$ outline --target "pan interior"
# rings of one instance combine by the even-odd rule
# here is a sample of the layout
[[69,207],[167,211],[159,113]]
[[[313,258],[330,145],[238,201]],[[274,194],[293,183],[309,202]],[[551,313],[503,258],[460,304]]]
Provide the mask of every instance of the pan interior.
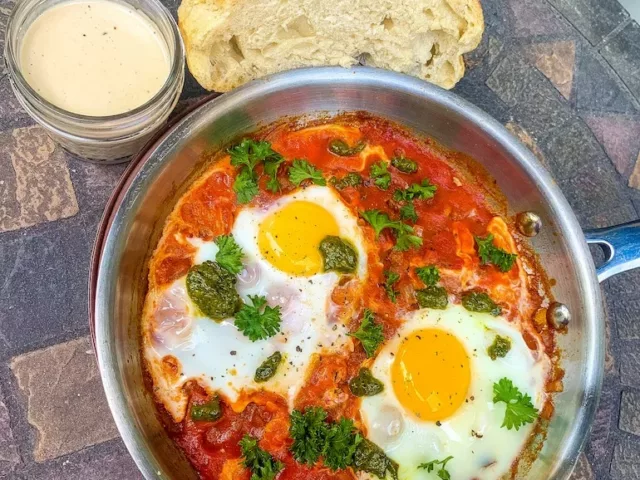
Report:
[[97,273],[95,310],[97,354],[108,400],[123,439],[146,478],[196,479],[194,472],[167,436],[158,418],[142,372],[138,335],[140,314],[144,299],[148,258],[156,244],[167,216],[190,182],[202,170],[204,154],[221,148],[234,139],[287,116],[314,117],[352,111],[365,111],[399,123],[420,134],[432,137],[446,147],[471,156],[489,171],[508,200],[511,214],[523,211],[535,211],[542,219],[544,228],[531,242],[549,276],[555,280],[554,296],[569,307],[573,318],[567,334],[558,336],[563,355],[561,366],[565,369],[564,392],[555,397],[556,410],[548,428],[548,437],[540,454],[528,473],[530,478],[566,478],[570,473],[589,428],[600,389],[603,360],[603,317],[601,297],[592,261],[579,226],[568,204],[538,161],[499,124],[485,113],[451,93],[403,75],[372,69],[315,68],[292,71],[255,82],[207,103],[184,119],[159,143],[152,147],[146,162],[133,169],[126,188],[116,203],[106,235]]

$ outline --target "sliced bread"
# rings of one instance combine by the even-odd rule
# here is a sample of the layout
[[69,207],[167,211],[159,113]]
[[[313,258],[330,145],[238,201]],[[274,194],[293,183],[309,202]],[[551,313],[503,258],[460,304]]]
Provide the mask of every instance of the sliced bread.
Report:
[[359,63],[406,73],[450,89],[462,78],[465,68],[462,55],[474,49],[480,42],[484,27],[482,8],[477,0],[184,0],[178,10],[179,24],[186,47],[189,69],[201,85],[208,90],[224,92],[253,79],[272,73],[304,66],[337,65],[346,67]]

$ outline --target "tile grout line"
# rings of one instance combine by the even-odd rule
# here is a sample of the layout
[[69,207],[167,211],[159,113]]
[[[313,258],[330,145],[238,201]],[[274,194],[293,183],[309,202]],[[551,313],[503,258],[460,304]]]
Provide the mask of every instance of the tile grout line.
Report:
[[603,38],[599,43],[593,46],[594,49],[599,52],[602,46],[621,32],[628,25],[634,21],[633,18],[630,17],[623,21],[610,32],[605,36]]

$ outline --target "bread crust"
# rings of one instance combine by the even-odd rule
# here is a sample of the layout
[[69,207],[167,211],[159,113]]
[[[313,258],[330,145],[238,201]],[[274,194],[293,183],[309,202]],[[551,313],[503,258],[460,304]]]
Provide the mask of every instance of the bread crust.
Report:
[[448,89],[452,88],[464,75],[465,67],[462,55],[477,48],[484,30],[484,18],[479,0],[334,0],[330,2],[322,0],[183,0],[178,12],[179,25],[186,48],[188,67],[195,78],[205,89],[224,92],[256,78],[288,69],[310,66],[335,65],[347,67],[360,63],[409,74]]

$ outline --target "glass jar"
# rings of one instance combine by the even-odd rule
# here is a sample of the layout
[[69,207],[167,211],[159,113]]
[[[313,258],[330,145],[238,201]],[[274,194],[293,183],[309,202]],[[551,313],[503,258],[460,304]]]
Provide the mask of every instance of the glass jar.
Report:
[[21,72],[20,63],[20,51],[24,34],[35,19],[46,10],[67,0],[23,0],[17,3],[8,21],[5,46],[5,59],[10,76],[13,91],[23,107],[31,117],[47,131],[49,135],[63,147],[85,159],[99,163],[118,163],[127,161],[129,156],[138,151],[155,132],[164,125],[170,113],[176,105],[184,84],[185,51],[178,28],[169,11],[158,0],[127,0],[124,4],[132,7],[145,16],[154,24],[166,43],[170,58],[170,69],[168,77],[159,91],[149,101],[134,109],[117,115],[101,116],[87,116],[66,111],[52,104],[37,93],[27,82]]

